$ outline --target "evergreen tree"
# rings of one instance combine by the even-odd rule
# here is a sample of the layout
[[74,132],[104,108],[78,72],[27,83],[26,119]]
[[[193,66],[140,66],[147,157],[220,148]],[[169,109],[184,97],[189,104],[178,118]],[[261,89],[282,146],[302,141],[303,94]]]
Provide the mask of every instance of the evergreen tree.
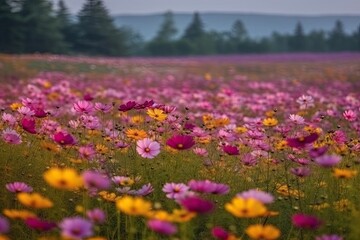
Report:
[[173,40],[177,32],[177,31],[173,18],[173,13],[170,11],[169,11],[164,14],[164,20],[155,38],[155,41],[164,42],[169,42]]
[[113,20],[110,16],[108,11],[101,0],[86,0],[86,1],[78,15],[78,23],[77,27],[78,37],[76,44],[76,49],[81,52],[93,55],[112,55],[110,56],[124,55],[126,54],[125,50],[124,41],[121,32],[114,26]]
[[234,53],[238,53],[247,52],[248,50],[248,38],[247,31],[242,21],[240,20],[236,20],[232,26],[232,27],[230,35],[230,45],[232,45],[233,51]]
[[58,8],[56,13],[56,17],[58,22],[59,29],[64,38],[66,46],[70,48],[73,44],[75,39],[75,31],[74,26],[71,20],[71,16],[68,9],[63,0],[59,0],[58,4]]
[[334,27],[332,31],[330,32],[328,41],[329,47],[331,51],[342,51],[347,50],[347,40],[346,35],[344,31],[343,23],[339,20],[337,20]]
[[301,23],[299,21],[296,25],[293,35],[289,37],[289,50],[292,51],[298,52],[305,51],[306,49],[306,37]]
[[24,51],[29,53],[38,52],[49,52],[56,53],[63,52],[65,47],[62,34],[61,34],[55,17],[54,16],[51,3],[46,0],[23,0],[22,6],[20,12],[23,22],[23,26],[22,30],[24,34],[24,39],[25,47]]
[[192,22],[187,27],[183,36],[183,39],[186,39],[192,41],[203,37],[205,33],[204,29],[204,25],[202,21],[198,12],[195,12],[193,16]]
[[8,0],[0,0],[0,52],[13,53],[17,53],[22,52],[23,46],[22,40],[21,23],[19,14],[15,10],[13,6],[12,1]]
[[317,31],[313,30],[315,31],[311,31],[307,36],[307,46],[306,50],[312,52],[323,52],[327,51],[327,47],[326,38],[325,32],[321,30]]

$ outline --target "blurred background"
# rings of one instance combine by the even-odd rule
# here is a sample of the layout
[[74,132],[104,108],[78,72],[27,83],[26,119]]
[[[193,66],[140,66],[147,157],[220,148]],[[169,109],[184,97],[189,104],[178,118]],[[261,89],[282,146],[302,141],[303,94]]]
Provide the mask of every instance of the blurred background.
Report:
[[17,54],[38,53],[49,53],[69,55],[106,56],[177,56],[200,55],[215,55],[265,53],[312,52],[353,52],[360,51],[360,0],[305,0],[301,1],[291,0],[221,0],[184,0],[180,1],[158,0],[0,0],[0,52]]

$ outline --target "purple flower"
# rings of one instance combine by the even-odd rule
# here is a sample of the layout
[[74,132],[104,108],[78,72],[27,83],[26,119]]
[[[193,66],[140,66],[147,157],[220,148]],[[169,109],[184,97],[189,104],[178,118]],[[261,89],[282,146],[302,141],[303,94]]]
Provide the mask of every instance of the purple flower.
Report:
[[305,177],[310,175],[311,171],[308,167],[298,167],[296,168],[292,168],[291,167],[290,172],[293,174],[299,177]]
[[41,231],[48,231],[56,227],[57,226],[55,222],[46,221],[38,218],[36,217],[30,217],[25,220],[25,224],[30,228],[35,229]]
[[137,104],[135,101],[129,101],[125,104],[123,104],[119,106],[118,110],[124,112],[128,111],[134,108]]
[[33,190],[33,188],[25,183],[23,182],[12,182],[14,183],[9,183],[5,185],[6,189],[11,192],[15,193],[24,192],[32,192]]
[[16,145],[22,143],[21,136],[14,130],[7,128],[9,129],[5,129],[2,133],[2,137],[5,142],[10,144],[14,144]]
[[228,185],[212,182],[208,180],[200,181],[192,180],[190,181],[189,181],[188,185],[192,191],[200,192],[201,193],[205,193],[218,194],[222,195],[223,194],[227,194],[229,191],[229,187]]
[[310,157],[313,158],[319,157],[323,155],[327,152],[328,148],[327,146],[322,146],[324,147],[314,148],[310,149],[309,154]]
[[81,113],[88,114],[92,112],[94,108],[94,104],[93,103],[89,101],[88,101],[83,100],[79,101],[73,104],[73,108],[76,112]]
[[35,134],[36,133],[35,124],[35,120],[32,118],[23,118],[21,121],[21,125],[24,130],[32,134]]
[[10,230],[10,226],[8,220],[5,218],[1,216],[0,217],[0,234],[2,234],[6,233]]
[[177,227],[173,224],[165,221],[154,219],[147,221],[147,226],[152,230],[160,234],[167,235],[172,235],[176,233],[177,231]]
[[211,202],[207,200],[205,200],[199,197],[194,195],[195,196],[189,196],[185,198],[180,201],[181,205],[187,210],[191,212],[202,213],[206,213],[211,212],[214,208],[214,204]]
[[229,155],[238,155],[239,153],[239,149],[238,151],[237,147],[229,145],[225,146],[223,146],[223,151]]
[[154,189],[150,183],[149,183],[145,185],[144,185],[138,190],[132,192],[131,190],[131,193],[135,195],[144,196],[148,195],[154,191]]
[[146,100],[145,102],[141,104],[138,104],[133,108],[138,109],[142,109],[153,106],[154,102],[153,100]]
[[172,199],[178,199],[182,198],[188,193],[189,187],[186,185],[182,183],[166,183],[163,188],[162,191],[166,193],[166,197]]
[[319,135],[317,133],[313,133],[309,135],[304,137],[292,138],[287,138],[287,145],[291,147],[298,148],[304,148],[306,145],[316,141],[318,139]]
[[216,238],[220,240],[227,240],[229,236],[229,234],[224,228],[217,226],[215,227],[213,227],[211,231],[212,235]]
[[339,163],[341,161],[341,157],[337,155],[325,155],[315,158],[315,162],[321,166],[324,167],[332,167]]
[[235,196],[240,197],[246,199],[253,198],[265,204],[269,204],[273,202],[274,201],[274,197],[269,193],[260,190],[254,189],[250,189],[250,190],[239,193]]
[[75,142],[75,140],[73,136],[67,133],[61,131],[54,134],[54,141],[60,144],[61,145],[73,145]]
[[343,237],[333,234],[334,235],[324,235],[318,236],[314,239],[317,240],[343,240]]
[[316,217],[314,216],[298,213],[299,214],[294,214],[292,217],[292,221],[293,225],[299,228],[308,229],[316,229],[322,225],[322,221]]
[[192,136],[184,135],[176,135],[167,140],[166,144],[171,147],[178,150],[183,150],[191,148],[195,144],[194,140]]
[[99,209],[100,208],[96,208],[91,210],[90,210],[86,212],[86,216],[94,223],[97,224],[101,224],[105,222],[106,220],[106,215],[103,210]]
[[105,175],[99,172],[91,170],[89,170],[84,172],[83,172],[82,176],[84,181],[84,186],[89,189],[97,189],[95,190],[107,189],[110,187],[111,183],[110,179]]
[[84,238],[89,237],[93,235],[93,231],[92,227],[93,227],[92,223],[88,220],[81,217],[72,217],[70,218],[66,218],[61,221],[59,225],[61,232],[62,236],[68,238],[76,240],[80,240]]
[[257,164],[257,160],[256,159],[253,155],[249,154],[245,154],[241,160],[242,163],[246,166],[255,166]]

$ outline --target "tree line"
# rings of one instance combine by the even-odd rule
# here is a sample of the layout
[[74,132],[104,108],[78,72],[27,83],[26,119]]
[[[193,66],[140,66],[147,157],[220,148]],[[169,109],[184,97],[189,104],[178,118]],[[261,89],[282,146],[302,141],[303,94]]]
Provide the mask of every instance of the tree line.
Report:
[[350,34],[345,33],[343,23],[338,19],[331,31],[314,30],[306,34],[302,25],[299,21],[291,34],[283,34],[275,32],[270,36],[257,39],[251,38],[241,20],[236,20],[229,31],[220,32],[216,31],[206,31],[203,22],[199,13],[194,13],[192,20],[183,33],[179,34],[171,12],[166,12],[162,23],[155,37],[147,42],[142,39],[141,35],[126,27],[118,28],[114,23],[102,0],[86,0],[82,8],[75,17],[71,15],[63,0],[59,0],[55,11],[49,0],[0,0],[0,52],[11,53],[49,53],[79,55],[124,56],[167,56],[254,53],[293,52],[325,52],[348,51],[360,51],[360,24],[356,31]]

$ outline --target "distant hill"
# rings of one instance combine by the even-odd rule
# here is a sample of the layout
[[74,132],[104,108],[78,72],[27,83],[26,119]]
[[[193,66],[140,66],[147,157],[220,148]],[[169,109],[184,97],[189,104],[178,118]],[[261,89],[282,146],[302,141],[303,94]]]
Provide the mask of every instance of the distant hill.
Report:
[[[257,38],[270,35],[274,31],[281,33],[292,33],[297,22],[300,21],[303,25],[305,32],[308,32],[315,29],[319,30],[321,29],[327,31],[333,28],[336,20],[339,19],[343,22],[346,33],[353,33],[360,26],[360,15],[357,16],[353,15],[335,15],[313,16],[274,15],[266,14],[225,13],[200,13],[203,21],[207,30],[225,31],[230,30],[233,23],[238,19],[242,20],[250,36],[254,38]],[[149,15],[118,15],[114,16],[116,26],[128,26],[132,28],[143,36],[144,40],[148,40],[154,37],[160,26],[163,20],[163,14],[153,14]],[[174,13],[174,19],[178,29],[178,35],[181,35],[186,27],[190,22],[192,18],[192,13]]]

